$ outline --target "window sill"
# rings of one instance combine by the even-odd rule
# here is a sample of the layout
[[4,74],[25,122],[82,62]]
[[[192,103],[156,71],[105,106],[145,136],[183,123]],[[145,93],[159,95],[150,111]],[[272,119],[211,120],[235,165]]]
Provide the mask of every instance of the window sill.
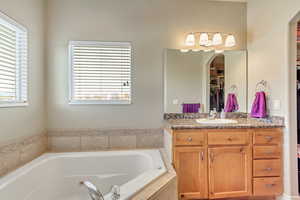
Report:
[[128,105],[132,104],[131,101],[84,101],[86,100],[82,101],[77,101],[73,100],[69,102],[69,105]]
[[4,108],[15,107],[25,107],[29,105],[29,103],[0,103],[0,108]]

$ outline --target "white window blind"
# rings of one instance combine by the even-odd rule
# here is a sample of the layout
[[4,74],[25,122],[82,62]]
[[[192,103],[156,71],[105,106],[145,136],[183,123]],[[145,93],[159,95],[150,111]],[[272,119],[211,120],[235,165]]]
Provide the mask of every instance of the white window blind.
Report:
[[91,104],[130,104],[131,100],[131,65],[132,49],[130,43],[122,42],[103,42],[81,41],[72,41],[69,46],[70,58],[71,79],[70,98],[70,103],[78,104],[82,103]]
[[13,20],[6,16],[0,13],[0,106],[10,106],[23,105],[27,103],[27,32],[25,28],[18,24]]

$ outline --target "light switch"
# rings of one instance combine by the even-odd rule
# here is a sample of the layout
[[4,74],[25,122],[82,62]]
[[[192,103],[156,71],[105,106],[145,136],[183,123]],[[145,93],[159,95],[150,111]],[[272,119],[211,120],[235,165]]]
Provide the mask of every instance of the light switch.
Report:
[[274,110],[280,110],[281,108],[281,101],[279,100],[273,100],[271,105],[271,109]]
[[179,103],[178,99],[174,99],[173,102],[174,105],[177,105]]

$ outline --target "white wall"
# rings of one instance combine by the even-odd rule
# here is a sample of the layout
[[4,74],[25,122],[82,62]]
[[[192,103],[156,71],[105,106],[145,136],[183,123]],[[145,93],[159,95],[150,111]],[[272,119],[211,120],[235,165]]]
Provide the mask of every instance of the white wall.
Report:
[[[289,87],[297,82],[289,81],[289,71],[296,66],[292,65],[289,65],[289,23],[300,10],[300,0],[249,0],[247,14],[248,12],[248,43],[249,81],[249,97],[250,103],[253,99],[253,95],[255,91],[255,84],[262,79],[267,80],[269,89],[268,90],[270,100],[280,100],[282,107],[278,110],[271,109],[271,114],[285,116],[287,120],[287,127],[284,134],[284,187],[286,195],[298,196],[297,172],[296,148],[297,138],[297,134],[292,122],[295,118],[295,114],[292,118],[289,115],[289,111],[290,102],[295,102],[295,99],[290,99],[288,98],[294,96],[289,93]],[[292,78],[294,78],[295,74],[291,74]],[[295,106],[291,108],[295,111]]]
[[[178,49],[182,48],[184,38],[189,31],[214,31],[229,32],[237,35],[238,49],[246,47],[246,3],[211,2],[195,0],[109,0],[49,0],[48,5],[48,27],[47,36],[48,46],[47,79],[48,97],[48,128],[147,128],[160,127],[162,123],[163,111],[163,54],[164,48],[173,48]],[[131,41],[134,49],[133,60],[133,105],[128,105],[68,106],[68,62],[67,45],[69,40],[127,41]]]
[[0,122],[1,126],[0,131],[0,143],[17,138],[41,133],[45,130],[44,93],[44,51],[44,1],[42,0],[0,0],[0,11],[12,18],[27,28],[29,33],[29,61],[28,65],[29,69],[29,106],[25,107],[11,108],[0,108]]

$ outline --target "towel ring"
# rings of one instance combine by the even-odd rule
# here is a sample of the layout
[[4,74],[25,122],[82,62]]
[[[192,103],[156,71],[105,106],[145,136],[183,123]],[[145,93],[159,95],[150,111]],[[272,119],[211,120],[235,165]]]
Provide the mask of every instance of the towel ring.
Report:
[[234,85],[231,85],[230,90],[231,93],[236,93],[237,89],[237,87],[234,83]]
[[267,81],[263,80],[262,80],[256,84],[256,92],[262,91],[265,92],[266,90],[267,85]]

